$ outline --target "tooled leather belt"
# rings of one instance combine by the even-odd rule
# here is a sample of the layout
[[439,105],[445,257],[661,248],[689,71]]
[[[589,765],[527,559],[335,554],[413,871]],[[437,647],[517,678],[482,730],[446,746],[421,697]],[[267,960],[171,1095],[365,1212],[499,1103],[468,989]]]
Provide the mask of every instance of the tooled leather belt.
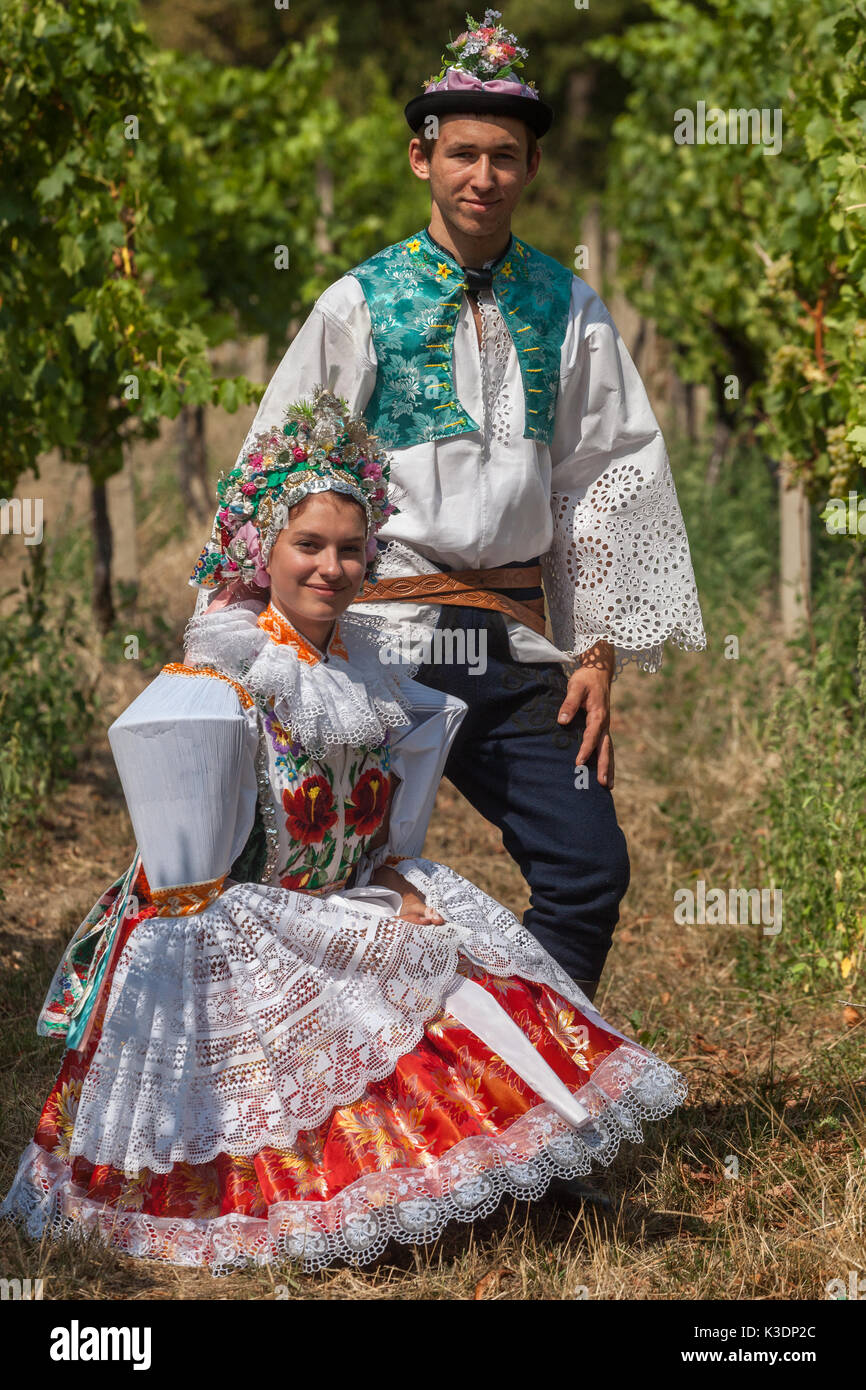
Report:
[[503,567],[477,570],[458,570],[438,573],[387,577],[374,584],[367,583],[353,603],[392,601],[412,601],[434,605],[458,605],[498,611],[525,624],[538,634],[545,635],[544,596],[518,600],[501,591],[536,588],[541,586],[541,566],[536,564],[528,566]]

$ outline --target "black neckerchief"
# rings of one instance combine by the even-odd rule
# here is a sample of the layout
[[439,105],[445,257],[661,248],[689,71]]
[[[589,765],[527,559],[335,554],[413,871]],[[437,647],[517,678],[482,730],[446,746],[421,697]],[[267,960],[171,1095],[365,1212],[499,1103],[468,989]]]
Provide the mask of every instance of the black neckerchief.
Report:
[[[513,233],[503,253],[493,261],[491,265],[482,267],[462,267],[465,276],[467,293],[476,298],[479,291],[483,289],[492,289],[493,279],[493,269],[510,252],[513,242]],[[427,235],[436,246],[452,259],[456,259],[453,254],[433,237],[428,228]]]

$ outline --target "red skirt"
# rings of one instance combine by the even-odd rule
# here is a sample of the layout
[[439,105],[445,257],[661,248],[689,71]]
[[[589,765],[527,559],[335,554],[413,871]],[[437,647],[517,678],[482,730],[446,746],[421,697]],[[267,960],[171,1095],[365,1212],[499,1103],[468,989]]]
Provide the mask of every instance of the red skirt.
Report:
[[[3,1211],[27,1218],[31,1233],[97,1230],[106,1241],[128,1253],[184,1265],[204,1265],[219,1274],[244,1263],[299,1257],[308,1271],[341,1258],[358,1265],[377,1258],[391,1238],[410,1244],[435,1240],[450,1219],[468,1221],[489,1213],[506,1194],[527,1198],[541,1197],[552,1177],[588,1173],[593,1163],[610,1163],[622,1137],[642,1140],[641,1120],[669,1114],[686,1096],[684,1079],[649,1051],[607,1030],[545,984],[492,976],[463,956],[459,969],[493,996],[593,1118],[585,1134],[572,1127],[496,1054],[444,1009],[429,1019],[417,1047],[401,1057],[388,1078],[368,1085],[358,1101],[335,1110],[316,1128],[301,1132],[291,1149],[265,1148],[250,1157],[222,1153],[206,1164],[175,1163],[167,1174],[142,1170],[135,1176],[69,1154],[81,1086],[99,1041],[108,985],[103,990],[86,1050],[67,1052]],[[123,926],[124,941],[153,910],[151,906]]]

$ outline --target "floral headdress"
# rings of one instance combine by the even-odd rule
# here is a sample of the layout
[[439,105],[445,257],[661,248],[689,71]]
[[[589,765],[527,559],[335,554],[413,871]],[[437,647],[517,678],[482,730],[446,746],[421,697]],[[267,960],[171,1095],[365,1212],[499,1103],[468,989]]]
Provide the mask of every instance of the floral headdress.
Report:
[[[529,51],[517,44],[516,36],[501,25],[502,13],[488,8],[481,23],[466,14],[467,29],[447,45],[442,58],[442,68],[438,75],[429,79],[429,83],[442,81],[449,67],[473,74],[484,81],[497,78],[504,78],[515,70],[523,67]],[[449,50],[453,57],[447,57]]]
[[386,499],[390,468],[388,456],[379,450],[362,417],[350,414],[346,400],[317,385],[310,401],[303,400],[288,406],[281,425],[259,433],[249,440],[239,463],[227,474],[221,474],[217,485],[218,505],[211,536],[196,564],[189,583],[209,590],[237,580],[267,588],[271,584],[266,568],[274,541],[288,522],[289,509],[313,492],[336,491],[353,498],[363,506],[367,520],[367,561],[369,574],[376,551],[376,531],[398,509]]
[[540,137],[547,133],[554,119],[553,109],[540,96],[533,82],[524,82],[518,74],[528,56],[527,50],[518,44],[516,36],[503,26],[501,11],[487,8],[481,23],[466,14],[466,30],[450,41],[442,58],[442,67],[438,75],[427,80],[421,96],[413,98],[405,108],[406,119],[416,134],[428,117],[462,113],[497,114],[521,119]]

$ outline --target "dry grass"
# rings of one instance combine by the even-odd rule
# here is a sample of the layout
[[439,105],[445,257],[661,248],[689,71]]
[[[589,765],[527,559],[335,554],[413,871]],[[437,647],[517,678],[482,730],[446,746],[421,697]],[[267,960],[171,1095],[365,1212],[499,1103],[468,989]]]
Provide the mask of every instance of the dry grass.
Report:
[[[731,927],[680,927],[673,922],[673,889],[700,874],[710,884],[728,884],[736,872],[731,844],[767,771],[757,739],[745,668],[720,688],[712,675],[721,661],[713,633],[709,653],[671,657],[655,679],[627,669],[615,688],[616,800],[632,856],[632,880],[597,1003],[615,1025],[648,1038],[690,1081],[689,1101],[668,1121],[649,1126],[645,1145],[626,1145],[601,1181],[615,1203],[611,1217],[569,1213],[549,1199],[531,1205],[510,1201],[474,1227],[455,1225],[431,1248],[392,1248],[375,1267],[360,1271],[337,1267],[308,1277],[289,1266],[222,1277],[124,1258],[91,1243],[37,1243],[8,1226],[0,1234],[0,1270],[7,1277],[43,1277],[47,1298],[371,1300],[442,1299],[822,1299],[828,1280],[866,1273],[862,1028],[849,1034],[833,996],[794,1002],[746,992],[734,979]],[[0,920],[2,949],[0,1092],[3,1114],[0,1184],[5,1192],[59,1063],[59,1048],[34,1036],[35,1017],[61,947],[98,895],[129,861],[134,843],[104,738],[82,760],[77,780],[47,808],[44,823],[7,866]],[[427,853],[448,863],[520,913],[526,903],[525,886],[494,832],[447,783],[441,788]],[[143,571],[144,604],[180,632],[192,602],[182,583],[204,527],[151,554]],[[148,678],[133,662],[107,668],[103,728]],[[781,652],[758,635],[768,629],[768,614],[758,614],[745,638],[763,645],[763,670],[782,680]],[[217,427],[216,445],[232,456],[239,423]],[[140,551],[158,536],[158,518],[150,518],[139,537]]]

